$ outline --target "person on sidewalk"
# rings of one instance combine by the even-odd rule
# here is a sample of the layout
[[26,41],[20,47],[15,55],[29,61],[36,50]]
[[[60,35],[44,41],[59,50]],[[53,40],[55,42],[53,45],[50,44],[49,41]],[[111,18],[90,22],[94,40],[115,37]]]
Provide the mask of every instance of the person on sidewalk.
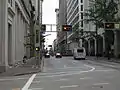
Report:
[[111,58],[111,51],[112,53],[111,49],[110,44],[107,49],[107,56],[109,61]]
[[27,58],[26,54],[23,58],[23,63],[26,63]]

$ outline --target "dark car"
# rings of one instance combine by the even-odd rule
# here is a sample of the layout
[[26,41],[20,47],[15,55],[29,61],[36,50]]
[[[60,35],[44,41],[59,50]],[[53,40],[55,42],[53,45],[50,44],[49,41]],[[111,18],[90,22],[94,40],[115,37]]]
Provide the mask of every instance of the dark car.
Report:
[[45,58],[50,58],[50,54],[48,52],[46,55],[45,53]]
[[62,58],[62,57],[61,53],[56,53],[55,57],[56,55],[56,58]]

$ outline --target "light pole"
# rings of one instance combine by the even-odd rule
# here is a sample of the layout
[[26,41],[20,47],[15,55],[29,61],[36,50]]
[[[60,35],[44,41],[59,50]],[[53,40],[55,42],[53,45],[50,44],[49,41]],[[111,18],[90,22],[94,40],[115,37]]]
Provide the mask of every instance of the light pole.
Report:
[[42,56],[42,44],[41,40],[42,36],[41,38],[42,34],[41,36],[42,32],[41,34],[42,29],[41,31],[42,21],[42,4],[43,0],[38,0],[38,24],[40,28],[39,29],[39,43],[40,47],[39,45],[40,48],[39,53],[38,57],[39,55],[38,66],[39,68],[41,66]]

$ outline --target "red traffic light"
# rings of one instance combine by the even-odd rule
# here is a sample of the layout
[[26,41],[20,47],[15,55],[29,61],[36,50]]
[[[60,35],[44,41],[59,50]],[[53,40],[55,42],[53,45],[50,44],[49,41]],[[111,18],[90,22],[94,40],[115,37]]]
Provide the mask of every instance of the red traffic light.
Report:
[[114,25],[115,27],[114,23],[111,23],[107,22],[109,23],[105,23],[105,29],[114,29],[115,28]]
[[72,25],[63,25],[62,27],[62,31],[72,31]]

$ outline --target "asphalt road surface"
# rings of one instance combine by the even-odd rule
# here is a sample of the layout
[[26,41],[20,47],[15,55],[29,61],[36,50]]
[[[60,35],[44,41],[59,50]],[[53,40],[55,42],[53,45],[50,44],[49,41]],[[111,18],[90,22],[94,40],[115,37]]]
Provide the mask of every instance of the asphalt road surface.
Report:
[[36,74],[23,76],[15,77],[5,77],[0,79],[0,90],[120,90],[120,65],[115,63],[109,62],[103,61],[105,62],[99,62],[91,60],[90,61],[88,57],[88,60],[73,60],[73,58],[71,57],[69,57],[57,58],[52,57],[50,58],[45,59],[44,65],[44,69],[42,73],[38,73]]

